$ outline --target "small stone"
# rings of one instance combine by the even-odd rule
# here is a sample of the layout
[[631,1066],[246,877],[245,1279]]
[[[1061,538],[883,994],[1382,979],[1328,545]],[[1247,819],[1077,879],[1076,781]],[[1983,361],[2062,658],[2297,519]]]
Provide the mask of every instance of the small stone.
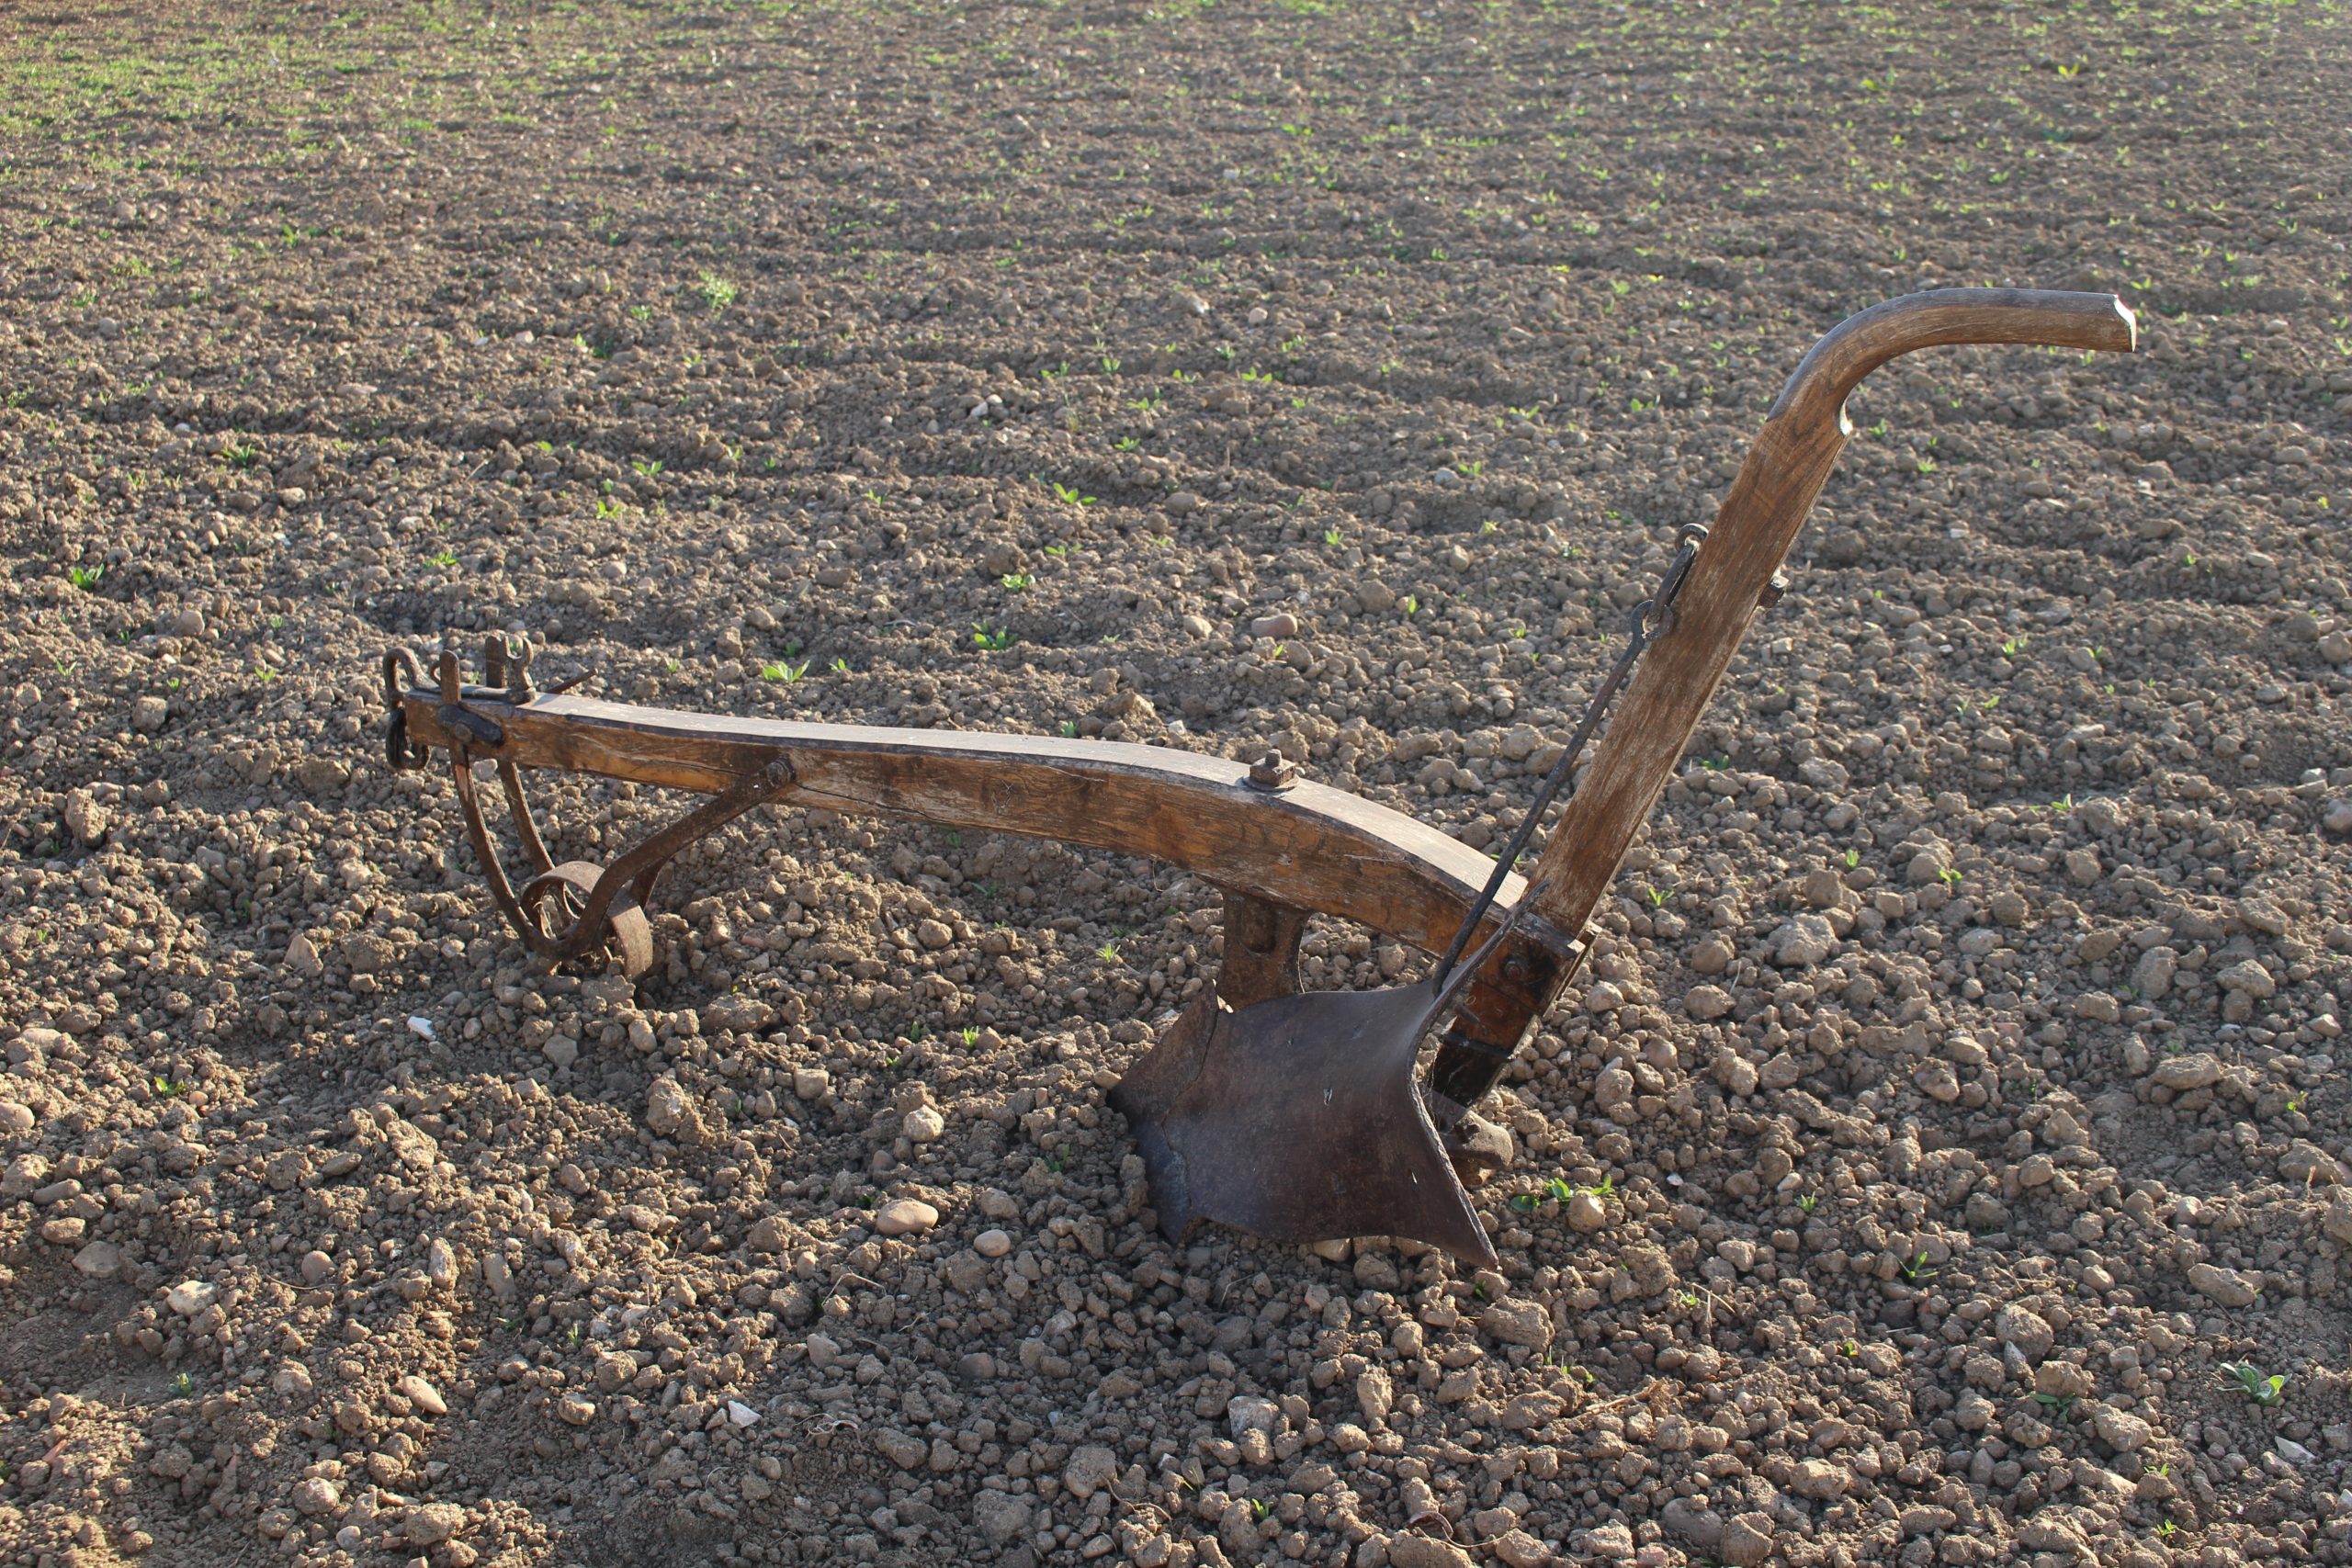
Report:
[[22,1136],[33,1132],[37,1118],[31,1109],[19,1101],[11,1100],[0,1100],[0,1136]]
[[1062,1477],[1063,1484],[1082,1502],[1114,1481],[1119,1473],[1116,1454],[1109,1447],[1087,1444],[1077,1449],[1065,1465]]
[[875,1435],[875,1451],[901,1470],[920,1470],[926,1458],[932,1458],[932,1446],[909,1432],[900,1432],[894,1427],[882,1427]]
[[1509,1568],[1549,1568],[1558,1561],[1551,1548],[1523,1529],[1514,1528],[1495,1538],[1487,1544],[1491,1552]]
[[2145,1419],[2131,1413],[2103,1406],[2095,1414],[2094,1427],[2101,1441],[2120,1452],[2133,1452],[2144,1448],[2154,1439],[2153,1428]]
[[1550,1314],[1540,1303],[1507,1298],[1490,1304],[1479,1316],[1479,1326],[1489,1336],[1502,1342],[1525,1346],[1540,1349],[1549,1346],[1553,1337],[1553,1325]]
[[1297,636],[1299,625],[1295,616],[1288,613],[1278,613],[1254,618],[1250,624],[1249,631],[1251,637],[1281,641]]
[[2173,1090],[2183,1092],[2209,1087],[2219,1081],[2222,1068],[2220,1062],[2210,1054],[2195,1053],[2164,1059],[2156,1063],[2152,1076],[2156,1083]]
[[685,1126],[694,1114],[692,1102],[685,1089],[673,1077],[665,1076],[654,1080],[648,1089],[646,1116],[648,1128],[658,1136],[671,1137]]
[[1027,1529],[1032,1515],[1031,1506],[1023,1499],[996,1489],[983,1489],[975,1496],[972,1506],[973,1522],[984,1539],[992,1545],[1001,1546],[1021,1535]]
[[63,812],[65,825],[78,843],[86,846],[96,845],[106,838],[110,823],[110,815],[87,790],[75,790],[69,794]]
[[1724,1526],[1718,1546],[1722,1561],[1735,1568],[1761,1568],[1770,1558],[1774,1542],[1773,1526],[1770,1516],[1760,1511],[1750,1511],[1736,1517]]
[[444,1397],[433,1384],[422,1376],[411,1373],[397,1380],[394,1390],[429,1418],[447,1416],[448,1407]]
[[1196,614],[1187,614],[1180,617],[1179,626],[1187,638],[1193,641],[1204,641],[1214,635],[1214,626],[1207,618]]
[[1994,1317],[1994,1334],[2005,1345],[2014,1347],[2030,1364],[2039,1362],[2048,1356],[2054,1344],[2054,1332],[2050,1324],[2038,1314],[2025,1307],[2010,1305],[2000,1308]]
[[1851,1486],[1852,1476],[1845,1468],[1824,1460],[1807,1460],[1796,1465],[1790,1485],[1798,1495],[1815,1501],[1829,1501],[1844,1496]]
[[992,1259],[1001,1258],[1013,1251],[1014,1240],[1009,1233],[1000,1228],[990,1228],[981,1232],[974,1238],[973,1248],[982,1258]]
[[760,1418],[759,1414],[754,1408],[740,1400],[729,1400],[726,1406],[729,1423],[738,1429],[745,1429],[756,1424]]
[[92,1241],[76,1252],[73,1260],[76,1270],[86,1278],[98,1279],[113,1278],[119,1272],[121,1259],[120,1249],[114,1244],[104,1241]]
[[899,1236],[924,1233],[936,1225],[940,1217],[939,1213],[933,1205],[918,1200],[900,1199],[883,1205],[874,1214],[874,1228],[884,1236]]
[[454,1503],[431,1503],[410,1507],[404,1518],[404,1530],[409,1545],[420,1547],[432,1547],[452,1540],[465,1524],[465,1511]]
[[1720,1551],[1726,1525],[1721,1515],[1691,1498],[1678,1496],[1668,1501],[1660,1515],[1660,1523],[1666,1533],[1702,1553],[1711,1555]]
[[2034,1369],[2033,1385],[2037,1393],[2063,1399],[2086,1396],[2092,1392],[2092,1380],[2084,1369],[2071,1362],[2053,1359],[2045,1360]]
[[164,635],[182,639],[192,639],[200,637],[204,635],[207,624],[205,616],[200,609],[190,605],[181,607],[173,613],[163,627]]
[[924,1144],[935,1142],[944,1135],[945,1119],[937,1108],[925,1105],[907,1112],[901,1122],[901,1131],[912,1143]]
[[1565,1215],[1571,1229],[1581,1234],[1592,1234],[1603,1228],[1608,1221],[1605,1204],[1595,1193],[1580,1190],[1572,1194],[1566,1206]]
[[1684,998],[1685,1012],[1693,1020],[1710,1021],[1725,1016],[1733,1010],[1733,998],[1720,987],[1711,985],[1703,985],[1692,988]]
[[1713,1061],[1712,1071],[1718,1084],[1735,1097],[1742,1097],[1755,1093],[1760,1080],[1759,1068],[1733,1048],[1727,1047],[1718,1053]]
[[1630,1528],[1621,1521],[1610,1521],[1578,1532],[1571,1540],[1571,1546],[1585,1555],[1605,1561],[1623,1561],[1634,1557],[1635,1545]]
[[1358,604],[1365,610],[1372,612],[1384,612],[1395,606],[1397,602],[1397,594],[1386,584],[1374,577],[1359,581],[1353,592]]
[[2257,960],[2247,959],[2221,970],[2214,982],[2224,990],[2243,992],[2258,1000],[2270,998],[2277,993],[2276,980]]
[[315,1248],[306,1252],[299,1261],[298,1269],[304,1283],[309,1286],[316,1287],[326,1282],[334,1274],[334,1266],[332,1257],[323,1251]]
[[140,697],[134,705],[132,719],[134,728],[142,733],[153,733],[162,730],[168,719],[168,704],[164,697],[153,695]]
[[1280,1407],[1271,1400],[1255,1396],[1236,1396],[1228,1401],[1227,1408],[1229,1435],[1238,1440],[1250,1431],[1272,1438],[1281,1418]]
[[587,1425],[594,1419],[598,1409],[594,1402],[577,1392],[567,1393],[557,1402],[556,1412],[560,1418],[569,1425],[579,1427]]
[[813,1101],[822,1099],[830,1090],[830,1074],[825,1068],[809,1066],[796,1066],[793,1070],[793,1088],[796,1097],[804,1101]]
[[2347,1180],[2346,1168],[2335,1157],[2306,1140],[2297,1139],[2278,1160],[2281,1178],[2311,1187],[2341,1185]]
[[1475,1561],[1468,1551],[1450,1541],[1406,1531],[1390,1534],[1386,1540],[1387,1559],[1393,1568],[1476,1568]]
[[219,1293],[218,1287],[207,1281],[190,1280],[173,1286],[166,1292],[165,1299],[168,1306],[182,1316],[193,1317],[215,1302]]
[[1718,975],[1724,973],[1736,955],[1732,944],[1721,934],[1713,934],[1702,941],[1692,953],[1690,965],[1695,972],[1704,975]]
[[297,1509],[305,1516],[315,1517],[332,1515],[341,1511],[342,1500],[339,1489],[332,1481],[319,1477],[311,1477],[299,1482],[292,1490],[289,1499]]
[[1835,931],[1825,916],[1805,913],[1792,919],[1777,929],[1768,942],[1773,964],[1782,968],[1811,968],[1836,953],[1838,942]]
[[1385,1422],[1394,1406],[1393,1384],[1387,1373],[1379,1368],[1373,1368],[1359,1375],[1355,1381],[1354,1394],[1368,1425],[1377,1427]]
[[2197,1263],[2188,1269],[2188,1282],[2202,1294],[2226,1307],[2244,1307],[2252,1305],[2260,1298],[2260,1273],[2244,1273],[2208,1263]]
[[542,1047],[542,1054],[552,1066],[559,1070],[568,1069],[577,1062],[580,1054],[578,1040],[570,1034],[559,1033],[550,1037]]
[[324,964],[316,946],[308,935],[297,931],[288,942],[283,965],[299,978],[315,978],[323,973]]
[[1943,874],[1952,868],[1950,852],[1941,844],[1931,844],[1912,856],[1905,867],[1905,879],[1911,886],[1926,886],[1945,880]]
[[953,929],[944,922],[933,918],[926,918],[917,922],[914,932],[917,942],[927,951],[939,951],[950,945],[954,940]]

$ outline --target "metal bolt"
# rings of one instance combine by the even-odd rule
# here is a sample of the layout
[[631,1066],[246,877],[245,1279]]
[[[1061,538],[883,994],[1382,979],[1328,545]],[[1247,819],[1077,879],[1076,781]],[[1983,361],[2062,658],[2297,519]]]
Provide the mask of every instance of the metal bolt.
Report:
[[1758,608],[1769,609],[1774,605],[1783,597],[1791,584],[1785,574],[1776,570],[1772,578],[1758,597]]
[[1276,752],[1270,751],[1251,763],[1247,781],[1250,786],[1265,792],[1277,792],[1287,788],[1296,782],[1297,773],[1295,767]]

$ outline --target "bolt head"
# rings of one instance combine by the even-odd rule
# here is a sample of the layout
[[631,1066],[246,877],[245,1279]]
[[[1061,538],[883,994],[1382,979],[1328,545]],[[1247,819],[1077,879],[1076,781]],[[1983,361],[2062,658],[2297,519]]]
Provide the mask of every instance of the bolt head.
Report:
[[1297,775],[1295,767],[1278,753],[1269,751],[1251,764],[1247,782],[1254,788],[1269,791],[1285,789],[1295,783]]

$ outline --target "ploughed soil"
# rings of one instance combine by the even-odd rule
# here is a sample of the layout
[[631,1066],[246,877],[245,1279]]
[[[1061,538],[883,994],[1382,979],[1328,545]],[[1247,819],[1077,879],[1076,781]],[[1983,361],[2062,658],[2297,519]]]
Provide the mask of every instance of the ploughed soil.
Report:
[[[2202,1563],[2352,1557],[2352,1111],[2342,1022],[2352,987],[2346,32],[2338,5],[1400,6],[1344,3],[458,6],[8,7],[0,95],[0,1559],[12,1563]],[[1170,1246],[1106,1089],[1216,967],[1220,906],[1206,880],[1125,856],[791,807],[763,810],[682,858],[662,890],[650,976],[533,963],[483,891],[446,771],[387,772],[379,658],[503,631],[608,695],[710,711],[1261,749],[1487,848],[1511,826],[1684,523],[1706,520],[1782,378],[1821,331],[1882,297],[1962,282],[2114,289],[2141,313],[2139,356],[1948,349],[1888,367],[1857,398],[1843,467],[1597,928],[1593,964],[1482,1109],[1517,1152],[1477,1197],[1504,1261],[1489,1275],[1379,1237],[1302,1250],[1210,1227]],[[683,803],[553,776],[537,783],[558,854],[607,860]],[[1318,921],[1304,969],[1327,989],[1417,972],[1393,942]]]

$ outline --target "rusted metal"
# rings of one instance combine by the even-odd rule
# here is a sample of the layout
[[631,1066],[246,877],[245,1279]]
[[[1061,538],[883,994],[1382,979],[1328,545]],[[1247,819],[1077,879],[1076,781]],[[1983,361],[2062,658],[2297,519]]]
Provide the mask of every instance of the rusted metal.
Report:
[[[1448,979],[1361,993],[1328,992],[1285,996],[1234,1009],[1218,993],[1204,992],[1110,1093],[1111,1103],[1127,1118],[1146,1164],[1159,1228],[1177,1240],[1205,1220],[1230,1224],[1276,1241],[1306,1242],[1373,1233],[1418,1240],[1481,1264],[1496,1261],[1491,1243],[1453,1166],[1415,1078],[1420,1041],[1454,1005],[1490,953],[1482,952]],[[1508,938],[1508,921],[1488,948]],[[1375,1215],[1384,1229],[1363,1228]]]
[[1268,752],[1251,764],[1247,781],[1252,788],[1270,793],[1287,789],[1297,781],[1297,769],[1277,752]]

